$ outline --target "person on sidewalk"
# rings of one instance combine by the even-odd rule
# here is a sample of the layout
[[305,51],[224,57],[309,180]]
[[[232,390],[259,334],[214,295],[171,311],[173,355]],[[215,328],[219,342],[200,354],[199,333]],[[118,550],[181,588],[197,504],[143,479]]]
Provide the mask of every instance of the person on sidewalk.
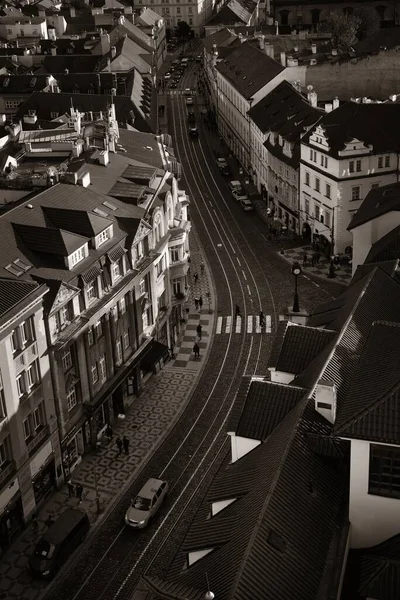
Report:
[[74,497],[75,495],[75,489],[74,484],[73,484],[71,479],[69,479],[67,483],[68,487],[68,492],[69,498]]
[[129,441],[127,437],[125,436],[124,435],[122,440],[125,453],[127,456],[129,453]]
[[316,264],[319,264],[320,262],[320,256],[321,258],[320,252],[317,252],[316,255]]
[[48,517],[45,522],[45,525],[49,528],[53,525],[55,521],[51,514],[49,514]]
[[199,323],[196,329],[199,340],[201,341],[202,337],[202,325]]
[[203,276],[205,271],[205,266],[203,260],[200,265],[201,273]]
[[312,258],[312,262],[311,260],[312,267],[314,267],[316,263],[316,253],[313,253]]
[[79,501],[79,504],[82,500],[83,490],[83,486],[79,483],[76,487],[76,495]]
[[116,442],[116,443],[118,450],[118,455],[121,455],[123,446],[123,443],[120,437],[117,437]]
[[198,273],[196,272],[193,277],[194,278],[194,282],[197,283],[198,279]]
[[200,296],[198,302],[199,306],[199,310],[201,313],[203,304],[202,296]]
[[235,318],[240,317],[241,317],[241,313],[240,308],[238,305],[235,305]]
[[303,266],[307,266],[308,258],[308,256],[306,252],[305,252],[303,256]]
[[108,438],[110,444],[111,439],[112,441],[113,435],[113,430],[110,424],[108,424],[106,431],[106,435]]
[[199,307],[199,299],[200,298],[196,297],[194,298],[195,308],[197,311]]
[[38,533],[39,526],[38,524],[38,520],[36,514],[33,514],[32,519],[33,532],[36,536]]
[[264,315],[263,311],[260,311],[259,316],[259,323],[261,328],[265,327],[264,326]]
[[200,350],[199,346],[196,341],[193,347],[193,351],[195,358],[196,359],[200,358]]

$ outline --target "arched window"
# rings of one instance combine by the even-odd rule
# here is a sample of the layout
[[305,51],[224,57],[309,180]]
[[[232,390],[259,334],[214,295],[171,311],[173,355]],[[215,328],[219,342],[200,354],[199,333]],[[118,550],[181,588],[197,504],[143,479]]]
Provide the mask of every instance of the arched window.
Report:
[[155,215],[154,220],[154,225],[153,229],[154,233],[154,242],[157,243],[159,242],[163,234],[162,229],[162,222],[161,215],[159,212]]

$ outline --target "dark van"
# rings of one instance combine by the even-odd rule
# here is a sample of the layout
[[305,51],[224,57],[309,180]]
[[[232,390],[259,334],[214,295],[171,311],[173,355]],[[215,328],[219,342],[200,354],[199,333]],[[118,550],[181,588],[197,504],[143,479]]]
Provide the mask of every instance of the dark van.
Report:
[[90,523],[87,514],[76,509],[66,509],[46,532],[36,546],[28,562],[28,569],[32,576],[45,578],[49,579],[53,577],[58,569],[63,566],[69,557],[81,542],[83,542],[90,528]]

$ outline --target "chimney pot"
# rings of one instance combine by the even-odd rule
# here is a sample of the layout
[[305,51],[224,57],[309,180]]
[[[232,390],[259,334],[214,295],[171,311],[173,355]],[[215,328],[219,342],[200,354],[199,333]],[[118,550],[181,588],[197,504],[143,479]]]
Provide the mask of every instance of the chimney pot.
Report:
[[316,43],[312,43],[311,46],[311,50],[312,54],[316,54],[317,50],[317,47]]
[[285,52],[281,52],[280,54],[280,58],[281,64],[282,66],[286,67],[286,54]]

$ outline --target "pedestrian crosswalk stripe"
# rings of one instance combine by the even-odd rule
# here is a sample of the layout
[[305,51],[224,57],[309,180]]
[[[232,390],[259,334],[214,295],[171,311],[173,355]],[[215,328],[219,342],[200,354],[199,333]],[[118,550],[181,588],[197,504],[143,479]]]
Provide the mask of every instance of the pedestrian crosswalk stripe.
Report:
[[[264,318],[264,327],[262,328],[260,324],[260,320],[258,315],[248,315],[246,320],[239,316],[234,318],[231,316],[225,316],[227,317],[219,316],[217,319],[216,334],[227,334],[233,331],[240,334],[244,325],[246,328],[246,332],[259,334],[263,333],[272,334],[272,319],[271,315],[266,315]],[[285,315],[279,315],[279,321],[285,320]]]

